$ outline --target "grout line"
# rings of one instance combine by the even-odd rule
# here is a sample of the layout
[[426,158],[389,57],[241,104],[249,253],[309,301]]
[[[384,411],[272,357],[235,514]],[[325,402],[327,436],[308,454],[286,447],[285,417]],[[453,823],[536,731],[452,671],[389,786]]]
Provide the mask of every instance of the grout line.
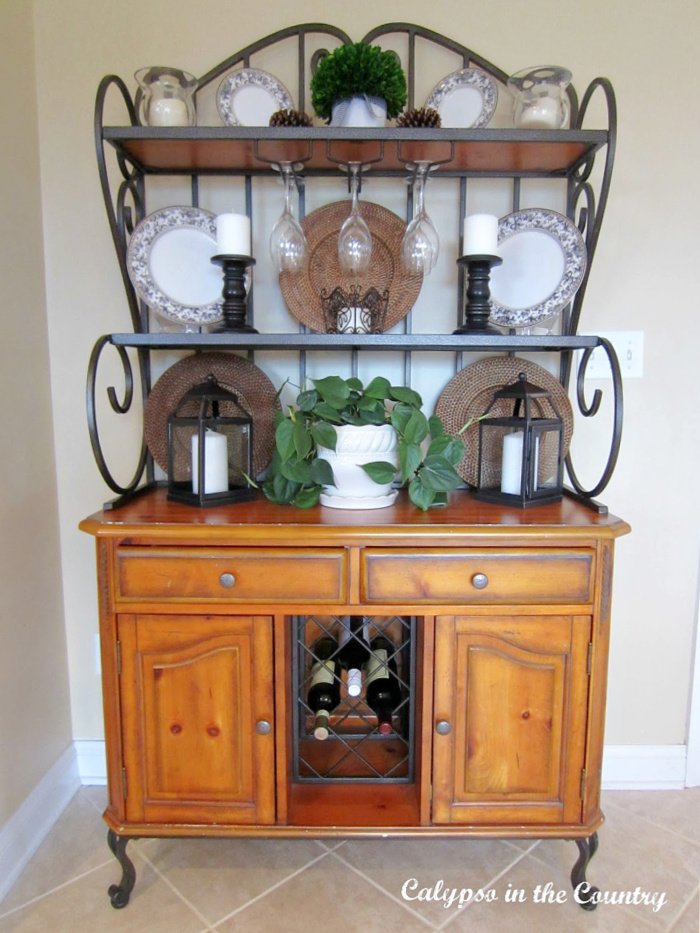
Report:
[[434,924],[412,908],[405,902],[380,885],[370,876],[366,875],[359,869],[340,855],[334,851],[332,855],[345,866],[384,895],[425,924],[433,931],[437,929]]
[[[669,924],[665,929],[666,933],[672,933],[673,928],[678,922],[696,895],[700,895],[700,881],[699,884],[693,889]],[[699,929],[700,927],[700,916],[699,919]]]
[[188,900],[156,865],[149,859],[147,855],[140,853],[141,859],[147,863],[154,872],[173,892],[196,916],[199,920],[205,924],[205,931],[211,931],[213,929],[206,917]]
[[606,800],[604,806],[604,810],[607,811],[609,805],[612,809],[621,811],[627,815],[641,820],[655,827],[671,834],[697,847],[699,844],[698,839],[689,837],[678,831],[635,811],[629,809],[624,806],[611,801]]
[[68,887],[90,875],[113,863],[114,859],[110,857],[102,863],[60,884],[53,888],[38,895],[6,912],[0,913],[0,919],[3,919],[56,893]]
[[[490,889],[502,878],[506,875],[535,849],[540,840],[538,840],[526,850],[519,850],[520,854],[507,866],[499,872],[485,884],[480,886],[479,890],[486,891]],[[462,910],[458,910],[446,918],[444,922],[437,929],[441,931],[445,930],[456,918],[461,915]],[[466,905],[467,909],[471,906],[471,902]]]
[[218,920],[212,925],[211,929],[214,930],[222,924],[250,906],[263,898],[305,871],[313,865],[333,854],[329,851],[325,851],[310,861],[268,888]]
[[80,797],[88,802],[96,811],[101,817],[106,805],[100,808],[91,798],[88,794],[80,793]]

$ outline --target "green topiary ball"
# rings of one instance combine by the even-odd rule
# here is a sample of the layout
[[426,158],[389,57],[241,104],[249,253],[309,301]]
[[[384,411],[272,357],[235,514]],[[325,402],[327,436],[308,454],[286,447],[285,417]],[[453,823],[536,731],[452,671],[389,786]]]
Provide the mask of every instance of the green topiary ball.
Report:
[[321,60],[311,82],[312,105],[318,116],[327,121],[331,120],[333,106],[336,102],[359,94],[371,97],[381,97],[386,101],[388,118],[396,117],[405,105],[407,97],[406,77],[396,54],[362,42],[341,46]]

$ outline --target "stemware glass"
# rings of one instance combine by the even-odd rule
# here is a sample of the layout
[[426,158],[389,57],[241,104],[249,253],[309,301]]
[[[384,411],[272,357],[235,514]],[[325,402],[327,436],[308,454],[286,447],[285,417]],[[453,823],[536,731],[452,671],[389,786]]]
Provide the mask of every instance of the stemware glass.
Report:
[[414,217],[407,227],[403,237],[401,249],[402,262],[406,271],[412,274],[419,274],[428,275],[435,266],[439,251],[439,237],[436,229],[425,209],[424,202],[425,186],[429,167],[429,163],[417,163],[414,185]]
[[359,213],[358,197],[359,189],[359,163],[350,163],[350,175],[351,209],[350,214],[341,227],[338,237],[338,256],[341,272],[352,275],[358,275],[368,270],[372,249],[372,237],[368,226]]
[[284,208],[282,213],[273,228],[270,238],[270,252],[275,266],[278,272],[289,271],[298,271],[303,265],[307,252],[307,241],[303,230],[293,215],[292,208],[292,193],[295,182],[291,163],[282,163],[280,167],[284,185]]

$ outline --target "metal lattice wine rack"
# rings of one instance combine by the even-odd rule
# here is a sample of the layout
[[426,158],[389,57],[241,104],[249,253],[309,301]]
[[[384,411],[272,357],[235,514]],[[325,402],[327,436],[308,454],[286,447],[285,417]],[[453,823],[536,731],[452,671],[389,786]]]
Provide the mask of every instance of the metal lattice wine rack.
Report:
[[[367,703],[365,681],[359,697],[350,697],[347,688],[347,672],[339,667],[335,675],[340,687],[340,701],[330,714],[328,738],[320,742],[313,734],[314,714],[307,701],[314,663],[321,661],[313,649],[320,639],[328,635],[340,644],[345,637],[356,638],[348,629],[350,616],[318,616],[293,617],[294,644],[292,669],[293,747],[293,780],[300,782],[411,782],[414,778],[415,661],[416,621],[414,617],[390,616],[362,616],[363,628],[369,642],[381,634],[391,643],[392,649],[387,660],[396,663],[395,676],[399,686],[400,698],[393,710],[390,735],[379,734],[377,717]],[[335,661],[339,647],[332,656]]]

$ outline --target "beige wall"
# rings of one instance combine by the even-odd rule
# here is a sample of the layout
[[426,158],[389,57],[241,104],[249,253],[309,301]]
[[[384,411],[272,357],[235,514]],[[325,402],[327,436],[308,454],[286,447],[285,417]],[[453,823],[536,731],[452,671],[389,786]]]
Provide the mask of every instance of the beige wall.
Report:
[[[619,542],[615,591],[607,741],[617,744],[671,744],[684,743],[697,580],[700,485],[696,477],[699,448],[696,359],[700,326],[694,273],[698,248],[695,211],[698,206],[697,172],[689,165],[700,145],[694,44],[700,31],[700,6],[693,0],[641,5],[635,0],[528,0],[493,0],[483,3],[367,0],[344,4],[315,0],[293,3],[165,0],[61,0],[35,0],[37,67],[48,310],[65,597],[75,738],[99,737],[102,727],[93,638],[96,628],[92,541],[76,532],[77,522],[109,496],[93,463],[83,418],[84,373],[91,346],[100,334],[129,327],[100,197],[91,138],[92,106],[98,81],[107,71],[122,75],[133,88],[132,73],[144,64],[175,64],[200,74],[238,48],[280,27],[302,21],[329,21],[359,38],[371,27],[400,17],[450,35],[509,71],[551,61],[571,67],[580,93],[597,74],[611,78],[619,96],[620,139],[611,199],[589,288],[583,325],[586,330],[644,330],[646,339],[645,378],[626,383],[625,436],[617,474],[602,498],[633,525],[633,535]],[[581,428],[574,442],[593,479],[606,442]],[[115,455],[124,456],[120,477],[128,478],[134,462],[114,443]],[[454,289],[454,266],[444,272]]]
[[0,79],[6,91],[0,102],[3,153],[0,180],[0,274],[1,292],[0,383],[3,427],[2,462],[0,489],[0,740],[3,762],[0,772],[0,826],[7,820],[71,741],[71,730],[53,446],[49,361],[43,276],[43,250],[31,4],[18,0],[4,0],[0,5],[0,35],[6,38],[0,63]]

